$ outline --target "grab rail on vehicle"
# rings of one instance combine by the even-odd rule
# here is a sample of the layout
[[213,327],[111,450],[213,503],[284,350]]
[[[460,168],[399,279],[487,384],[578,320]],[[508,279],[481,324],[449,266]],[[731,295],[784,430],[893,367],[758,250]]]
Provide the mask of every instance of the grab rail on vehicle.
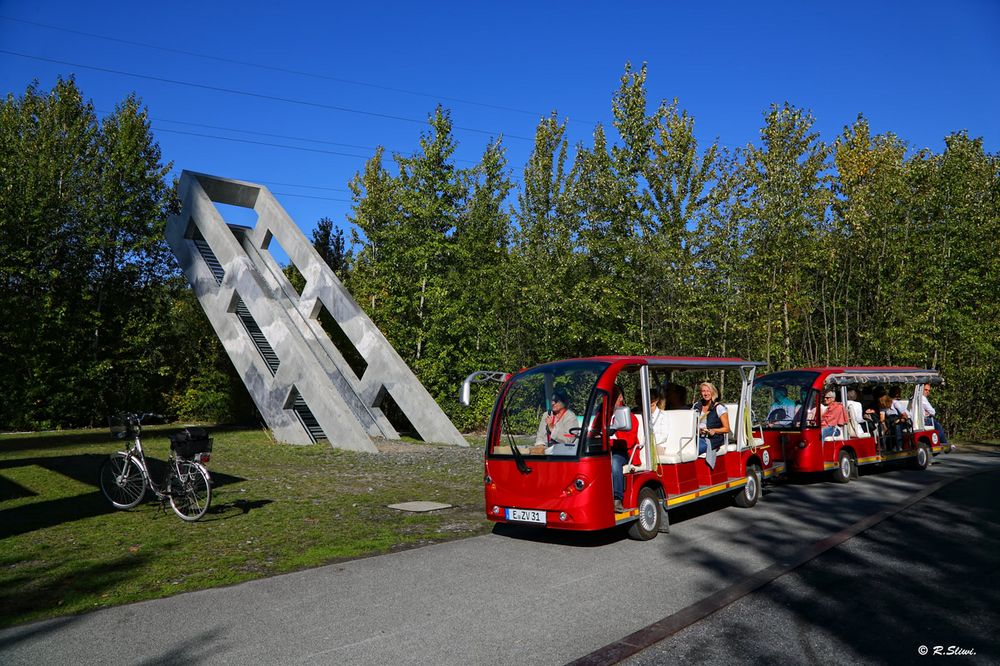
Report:
[[510,373],[499,371],[489,371],[481,370],[472,373],[464,379],[460,392],[459,401],[462,406],[466,407],[470,406],[471,383],[479,383],[494,382],[502,385],[511,376]]

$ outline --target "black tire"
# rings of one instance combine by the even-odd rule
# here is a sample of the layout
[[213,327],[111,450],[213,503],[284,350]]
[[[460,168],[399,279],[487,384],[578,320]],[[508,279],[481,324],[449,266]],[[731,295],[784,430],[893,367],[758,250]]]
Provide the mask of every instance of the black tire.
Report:
[[211,503],[211,481],[207,471],[201,464],[192,461],[178,460],[172,464],[176,464],[176,475],[170,479],[169,497],[171,506],[176,514],[185,521],[197,521],[206,513]]
[[103,495],[116,509],[125,510],[135,507],[144,499],[148,486],[148,480],[139,460],[135,457],[121,452],[116,452],[102,463],[99,473],[100,486]]
[[915,469],[924,470],[929,466],[931,458],[931,453],[927,444],[923,442],[920,442],[917,447],[915,459],[914,457],[912,464]]
[[839,454],[837,467],[832,471],[832,480],[837,483],[848,483],[853,475],[853,460],[848,451],[842,449]]
[[760,498],[762,493],[762,475],[760,469],[754,465],[749,465],[746,470],[746,482],[738,493],[733,496],[734,502],[737,506],[744,508],[750,508],[756,505]]
[[641,490],[638,497],[638,506],[639,514],[638,519],[631,524],[628,531],[629,537],[635,540],[646,541],[654,538],[659,532],[661,520],[660,511],[660,502],[655,491],[648,487]]

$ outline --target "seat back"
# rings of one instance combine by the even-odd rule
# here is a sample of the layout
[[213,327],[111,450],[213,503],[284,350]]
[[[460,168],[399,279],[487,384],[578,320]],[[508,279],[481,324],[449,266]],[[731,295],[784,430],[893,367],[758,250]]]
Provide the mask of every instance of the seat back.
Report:
[[738,448],[738,439],[736,434],[738,426],[737,413],[738,415],[738,403],[726,403],[725,405],[728,414],[730,433],[726,435],[725,444],[718,450],[716,456],[721,455],[727,451],[736,451]]
[[697,447],[696,430],[697,416],[695,412],[689,409],[675,409],[662,412],[657,423],[657,432],[664,433],[661,440],[657,439],[657,451],[660,462],[664,464],[673,464],[694,461],[697,457]]

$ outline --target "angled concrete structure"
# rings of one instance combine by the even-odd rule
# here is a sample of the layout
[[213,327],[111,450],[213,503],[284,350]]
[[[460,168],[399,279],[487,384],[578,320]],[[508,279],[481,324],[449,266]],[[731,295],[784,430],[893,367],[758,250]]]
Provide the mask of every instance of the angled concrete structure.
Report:
[[[401,431],[429,441],[468,446],[467,442],[348,292],[265,186],[185,171],[180,180],[181,213],[169,218],[165,236],[199,301],[264,418],[278,439],[296,444],[327,440],[335,447],[376,452],[372,437],[398,438]],[[306,281],[302,294],[298,294],[268,249],[277,241]],[[253,228],[227,224],[215,203],[254,209],[258,221]]]

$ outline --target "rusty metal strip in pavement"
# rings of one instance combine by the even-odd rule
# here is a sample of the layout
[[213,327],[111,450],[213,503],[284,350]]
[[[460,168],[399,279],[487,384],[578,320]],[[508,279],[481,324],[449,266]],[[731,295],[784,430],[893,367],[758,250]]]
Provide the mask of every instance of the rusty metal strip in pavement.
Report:
[[893,516],[909,508],[934,493],[956,481],[986,473],[997,472],[997,467],[969,474],[941,480],[918,492],[890,508],[882,510],[826,538],[807,546],[785,561],[768,566],[742,580],[604,647],[571,662],[567,666],[601,666],[617,663],[673,635],[786,574],[802,566],[824,553]]

